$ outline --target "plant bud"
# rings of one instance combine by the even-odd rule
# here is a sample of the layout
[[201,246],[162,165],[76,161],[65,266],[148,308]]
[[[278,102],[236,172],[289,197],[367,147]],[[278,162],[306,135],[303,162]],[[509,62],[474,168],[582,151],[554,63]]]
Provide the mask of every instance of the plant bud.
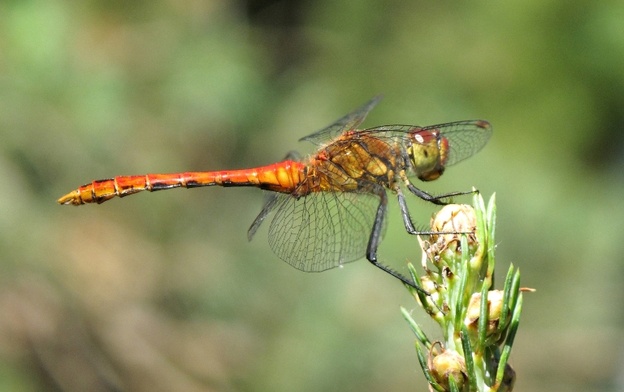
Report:
[[473,208],[468,205],[451,204],[443,207],[431,220],[431,230],[442,234],[437,234],[431,235],[428,245],[425,250],[429,258],[435,265],[441,259],[447,259],[455,257],[461,253],[460,242],[462,234],[468,234],[468,247],[477,247],[476,238],[474,234],[476,227],[476,216]]
[[467,382],[466,368],[464,358],[456,352],[451,350],[447,350],[442,353],[434,357],[431,362],[430,371],[437,383],[444,387],[446,391],[450,391],[449,380],[452,376],[460,391]]
[[507,364],[505,368],[505,369],[502,381],[498,389],[499,392],[508,392],[512,391],[515,383],[516,375],[516,374],[512,367],[508,364]]
[[[500,317],[503,310],[503,298],[504,292],[500,290],[492,290],[488,292],[488,322],[486,336],[491,336],[498,330]],[[464,324],[468,327],[468,331],[476,337],[480,317],[481,295],[480,293],[474,293],[471,297],[465,317]]]
[[[433,316],[441,316],[443,315],[440,310],[441,293],[443,295],[444,291],[443,287],[439,286],[429,275],[425,275],[420,278],[421,288],[423,288],[429,295],[425,297],[428,305],[425,309],[429,308],[428,312]],[[422,306],[424,307],[419,296],[418,295],[414,295],[415,300]]]

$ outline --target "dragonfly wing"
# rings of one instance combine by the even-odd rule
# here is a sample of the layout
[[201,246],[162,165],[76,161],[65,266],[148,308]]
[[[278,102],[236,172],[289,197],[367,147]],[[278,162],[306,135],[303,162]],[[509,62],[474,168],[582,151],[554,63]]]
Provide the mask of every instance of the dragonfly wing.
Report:
[[379,102],[382,98],[382,96],[378,95],[357,109],[341,118],[327,127],[300,139],[300,141],[309,141],[316,144],[322,144],[327,141],[335,138],[346,130],[354,129],[362,123],[368,114]]
[[410,132],[417,130],[428,131],[438,131],[440,135],[448,140],[449,150],[445,166],[451,166],[468,158],[475,154],[483,148],[490,138],[493,132],[491,124],[484,120],[466,120],[422,127],[414,125],[384,125],[366,129],[359,132],[373,134],[378,138],[391,138],[407,140]]
[[248,231],[248,240],[251,241],[256,232],[262,223],[266,218],[276,207],[280,202],[279,196],[284,196],[283,194],[271,193],[266,200],[262,210],[252,223]]
[[378,197],[369,194],[317,192],[298,199],[289,195],[278,195],[275,207],[276,213],[269,229],[269,244],[276,255],[296,268],[307,272],[321,272],[364,257],[379,201]]
[[484,120],[469,120],[429,126],[422,128],[425,130],[439,130],[442,137],[447,138],[449,145],[449,150],[447,160],[445,164],[447,166],[453,165],[470,157],[482,149],[491,137],[493,131],[490,123]]

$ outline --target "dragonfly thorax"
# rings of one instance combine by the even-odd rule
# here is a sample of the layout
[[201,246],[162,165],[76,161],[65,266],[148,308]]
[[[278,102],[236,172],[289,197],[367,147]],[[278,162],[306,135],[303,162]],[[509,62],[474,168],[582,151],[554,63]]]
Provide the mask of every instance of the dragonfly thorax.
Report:
[[435,130],[431,131],[419,128],[415,128],[409,134],[409,140],[407,150],[415,175],[422,181],[431,181],[437,179],[443,174],[448,154],[448,140],[440,135],[439,131]]

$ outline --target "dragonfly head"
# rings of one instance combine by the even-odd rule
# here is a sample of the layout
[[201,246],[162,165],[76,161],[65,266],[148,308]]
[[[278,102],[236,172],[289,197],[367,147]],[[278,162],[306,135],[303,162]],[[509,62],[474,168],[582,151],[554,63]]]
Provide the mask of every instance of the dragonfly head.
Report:
[[440,135],[439,130],[424,130],[420,128],[414,128],[409,134],[409,144],[407,151],[414,171],[417,177],[423,181],[431,181],[437,179],[443,174],[448,155],[448,140]]

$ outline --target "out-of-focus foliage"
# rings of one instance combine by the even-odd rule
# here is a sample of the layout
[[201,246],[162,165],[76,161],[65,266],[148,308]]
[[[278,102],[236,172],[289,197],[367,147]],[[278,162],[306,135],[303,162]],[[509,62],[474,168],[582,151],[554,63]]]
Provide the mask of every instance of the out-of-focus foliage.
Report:
[[[310,2],[114,1],[11,0],[0,3],[0,247],[0,390],[62,390],[67,391],[150,390],[218,391],[421,390],[425,387],[398,305],[411,302],[401,285],[363,261],[323,274],[304,274],[279,261],[268,249],[265,229],[249,244],[244,233],[262,204],[262,192],[252,189],[210,189],[144,194],[98,206],[59,207],[56,198],[85,182],[114,175],[232,168],[271,163],[293,149],[312,150],[296,140],[328,124],[377,93],[386,94],[365,125],[388,123],[426,124],[481,117],[493,123],[495,132],[490,144],[474,158],[450,169],[437,183],[423,185],[430,193],[478,188],[485,194],[498,193],[498,265],[513,261],[523,272],[523,284],[539,290],[524,302],[523,320],[511,360],[517,375],[516,389],[536,391],[599,391],[623,389],[621,356],[624,244],[621,239],[624,219],[624,3],[615,0],[575,3],[565,1],[485,2],[400,2],[328,0]],[[397,211],[392,209],[389,228],[380,256],[399,268],[420,256],[416,240],[405,234]],[[418,221],[425,223],[433,208],[416,200],[411,205]]]

